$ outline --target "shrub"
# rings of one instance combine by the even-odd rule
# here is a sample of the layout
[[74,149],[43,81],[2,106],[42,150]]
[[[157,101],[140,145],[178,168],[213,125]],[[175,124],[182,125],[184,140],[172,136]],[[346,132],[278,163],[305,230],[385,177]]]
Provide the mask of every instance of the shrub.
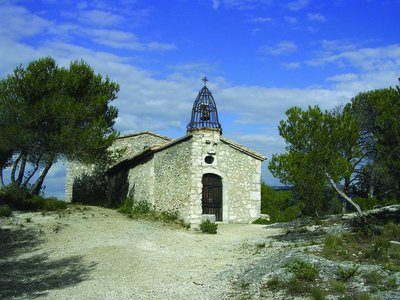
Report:
[[310,263],[296,258],[286,263],[284,267],[290,272],[294,274],[295,278],[306,281],[311,282],[315,280],[318,274],[318,271],[313,264]]
[[265,224],[280,222],[287,222],[292,220],[296,218],[301,209],[301,206],[298,202],[297,204],[292,201],[292,191],[276,191],[270,187],[263,183],[261,187],[261,212],[270,216],[270,222]]
[[133,206],[133,198],[131,197],[126,197],[122,202],[119,208],[118,207],[118,211],[124,214],[130,214],[132,212]]
[[358,271],[358,268],[355,264],[353,267],[347,268],[341,268],[343,267],[339,266],[339,279],[345,281],[347,281],[356,275]]
[[345,290],[345,286],[343,282],[342,281],[338,281],[334,280],[335,281],[331,281],[331,288],[334,292],[343,293]]
[[271,290],[275,290],[279,289],[282,283],[281,283],[280,279],[276,276],[273,277],[269,280],[268,280],[266,284],[267,288]]
[[326,235],[324,239],[322,254],[327,257],[331,257],[335,255],[342,249],[343,245],[343,241],[341,238],[334,235]]
[[12,216],[12,212],[11,208],[7,205],[4,205],[0,206],[0,217],[8,217]]
[[66,208],[66,203],[57,199],[56,197],[50,197],[46,198],[40,195],[30,195],[27,189],[23,188],[17,188],[13,185],[9,185],[0,192],[0,205],[6,205],[13,209],[24,211],[31,211],[44,210],[51,211],[58,210]]
[[251,223],[253,224],[257,224],[266,225],[271,223],[271,221],[264,218],[259,218],[255,220]]
[[365,274],[364,277],[365,280],[367,284],[372,285],[377,285],[381,283],[382,279],[382,275],[380,274],[376,271],[372,271],[370,272]]
[[326,296],[324,290],[323,290],[319,288],[312,288],[311,291],[311,295],[312,299],[318,300],[322,300],[326,299]]
[[287,283],[287,287],[290,293],[294,293],[296,294],[304,292],[305,290],[304,284],[299,280],[297,278],[293,277]]
[[151,210],[151,205],[149,202],[142,200],[143,201],[134,202],[133,204],[132,213],[137,214],[145,214],[150,212]]
[[200,229],[203,233],[212,234],[216,234],[217,232],[218,225],[215,223],[210,222],[210,221],[211,220],[207,219],[203,221],[202,221],[200,225]]

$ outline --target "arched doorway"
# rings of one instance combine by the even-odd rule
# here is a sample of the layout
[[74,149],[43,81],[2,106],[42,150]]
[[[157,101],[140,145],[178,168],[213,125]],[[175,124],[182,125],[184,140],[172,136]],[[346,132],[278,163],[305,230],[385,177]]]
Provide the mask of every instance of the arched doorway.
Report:
[[202,214],[211,214],[215,215],[217,221],[222,221],[222,182],[221,178],[217,175],[213,174],[204,174],[202,180],[203,187],[202,192]]

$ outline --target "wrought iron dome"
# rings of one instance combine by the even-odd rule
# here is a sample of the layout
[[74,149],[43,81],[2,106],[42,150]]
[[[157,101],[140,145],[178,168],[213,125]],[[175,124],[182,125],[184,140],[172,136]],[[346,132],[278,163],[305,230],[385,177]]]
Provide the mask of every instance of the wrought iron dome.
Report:
[[205,77],[203,78],[204,86],[200,91],[194,103],[192,111],[191,120],[187,127],[188,131],[199,129],[207,129],[205,128],[218,129],[222,133],[221,123],[219,123],[217,110],[214,98],[209,90],[206,85],[208,79]]

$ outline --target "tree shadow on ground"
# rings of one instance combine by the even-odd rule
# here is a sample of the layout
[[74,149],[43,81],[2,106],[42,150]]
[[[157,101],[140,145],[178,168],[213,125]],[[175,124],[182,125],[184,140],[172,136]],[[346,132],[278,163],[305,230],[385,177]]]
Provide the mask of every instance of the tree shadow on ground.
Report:
[[50,259],[48,253],[42,251],[38,248],[41,242],[37,235],[34,231],[20,229],[14,230],[0,229],[0,298],[22,297],[33,298],[39,296],[45,296],[50,290],[66,288],[88,279],[90,271],[95,267],[95,264],[88,264],[84,262],[82,256],[75,256],[59,259]]

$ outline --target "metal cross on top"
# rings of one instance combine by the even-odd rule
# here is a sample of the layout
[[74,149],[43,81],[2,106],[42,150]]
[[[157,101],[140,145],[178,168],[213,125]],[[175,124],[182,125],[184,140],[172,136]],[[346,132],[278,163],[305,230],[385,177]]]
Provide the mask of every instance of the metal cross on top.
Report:
[[205,87],[208,81],[207,77],[205,77],[201,80],[204,82],[204,85]]

